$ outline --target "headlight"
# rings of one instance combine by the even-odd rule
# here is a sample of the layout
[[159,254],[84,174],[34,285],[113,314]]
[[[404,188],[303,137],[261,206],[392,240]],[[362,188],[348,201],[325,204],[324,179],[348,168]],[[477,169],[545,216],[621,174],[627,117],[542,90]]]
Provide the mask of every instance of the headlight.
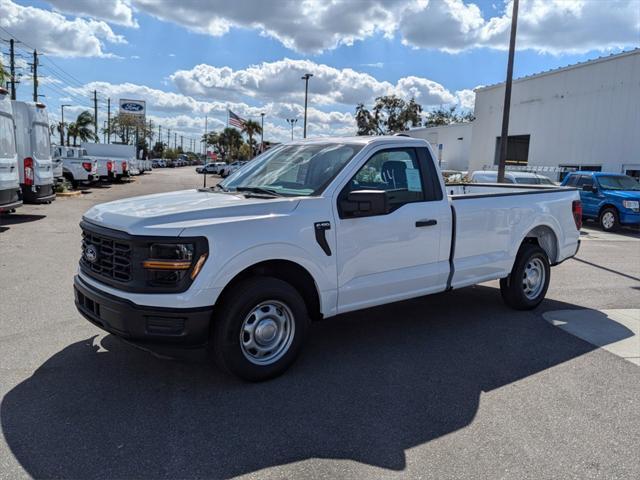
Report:
[[[143,262],[143,268],[149,271],[148,281],[153,285],[170,285],[180,283],[192,267],[194,254],[194,244],[168,244],[158,243],[150,245],[149,252],[149,258]],[[192,273],[191,278],[196,278]]]
[[636,200],[623,200],[623,206],[628,209],[630,209],[634,211],[640,211],[640,201]]

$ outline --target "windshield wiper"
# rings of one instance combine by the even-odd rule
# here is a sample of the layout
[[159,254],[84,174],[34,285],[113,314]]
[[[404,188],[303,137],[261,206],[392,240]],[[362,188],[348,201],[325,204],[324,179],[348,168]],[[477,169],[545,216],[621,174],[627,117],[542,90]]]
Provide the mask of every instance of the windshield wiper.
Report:
[[236,191],[241,192],[245,192],[254,193],[272,196],[278,197],[283,196],[282,194],[273,189],[255,186],[248,186],[244,187],[236,187]]

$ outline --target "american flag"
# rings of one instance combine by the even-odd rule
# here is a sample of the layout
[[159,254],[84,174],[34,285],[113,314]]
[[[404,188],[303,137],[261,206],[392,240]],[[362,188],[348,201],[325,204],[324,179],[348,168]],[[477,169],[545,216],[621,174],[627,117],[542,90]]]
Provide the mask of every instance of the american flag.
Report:
[[245,122],[246,121],[230,110],[229,111],[229,124],[233,126],[242,129],[244,126]]

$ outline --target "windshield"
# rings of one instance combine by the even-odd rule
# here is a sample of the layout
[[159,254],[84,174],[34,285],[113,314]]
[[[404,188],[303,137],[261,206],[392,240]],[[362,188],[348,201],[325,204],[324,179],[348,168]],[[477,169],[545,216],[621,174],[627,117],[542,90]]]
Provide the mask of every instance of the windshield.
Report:
[[50,151],[49,130],[47,126],[42,124],[34,124],[33,128],[34,140],[34,154],[36,158],[44,159],[50,157]]
[[285,145],[266,152],[250,162],[221,184],[222,188],[229,190],[258,189],[285,196],[309,196],[319,194],[326,186],[363,146],[359,145],[334,143],[322,143],[324,144]]
[[597,176],[598,182],[603,189],[616,190],[631,190],[636,191],[640,190],[640,183],[629,176],[608,176]]
[[515,182],[519,184],[538,184],[541,182],[535,177],[515,177]]
[[0,158],[13,158],[16,153],[14,137],[14,127],[12,119],[3,115],[0,115]]

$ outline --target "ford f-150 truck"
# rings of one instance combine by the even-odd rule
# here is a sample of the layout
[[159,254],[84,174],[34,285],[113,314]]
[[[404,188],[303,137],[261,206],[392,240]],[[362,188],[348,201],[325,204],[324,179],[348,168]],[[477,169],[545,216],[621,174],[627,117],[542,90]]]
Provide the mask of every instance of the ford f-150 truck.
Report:
[[579,187],[581,200],[583,204],[583,216],[598,221],[602,229],[606,231],[615,231],[623,225],[640,225],[640,183],[632,177],[622,174],[587,171],[578,171],[568,174],[562,183],[563,186]]
[[89,321],[111,333],[148,350],[164,353],[180,348],[208,347],[223,368],[247,380],[263,380],[283,373],[300,351],[311,320],[498,279],[505,303],[516,309],[534,309],[544,298],[550,281],[550,267],[577,254],[582,211],[577,190],[552,186],[477,184],[444,185],[432,150],[424,140],[398,136],[306,140],[280,146],[257,157],[225,181],[212,188],[143,196],[96,205],[82,217],[82,256],[74,284],[76,307]]

